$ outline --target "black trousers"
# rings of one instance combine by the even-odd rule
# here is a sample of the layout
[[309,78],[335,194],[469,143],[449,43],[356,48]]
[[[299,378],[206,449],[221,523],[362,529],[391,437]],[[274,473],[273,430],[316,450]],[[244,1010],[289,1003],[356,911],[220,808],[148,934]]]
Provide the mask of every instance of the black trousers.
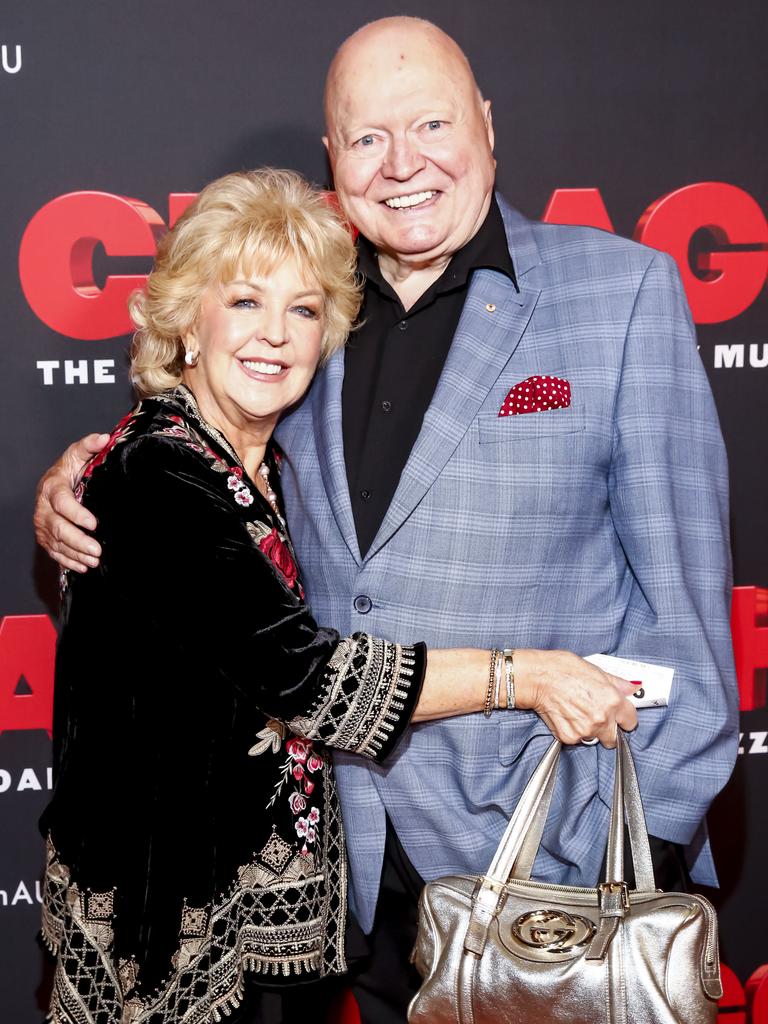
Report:
[[[411,863],[388,822],[381,886],[374,925],[371,935],[365,937],[369,946],[368,954],[351,966],[348,980],[360,1008],[362,1024],[405,1024],[408,1003],[419,988],[421,978],[408,959],[415,942],[418,918],[417,905],[419,894],[424,883]],[[649,836],[657,886],[668,891],[690,891],[691,885],[682,847],[672,842]],[[634,874],[628,861],[624,878],[632,888],[634,884]],[[629,839],[625,835],[625,849],[629,849]]]
[[[424,881],[413,866],[398,839],[388,819],[380,889],[373,929],[370,935],[363,937],[352,921],[350,944],[350,968],[348,982],[358,1003],[362,1024],[405,1024],[408,1004],[419,987],[421,978],[409,959],[415,942],[418,920],[418,900]],[[360,959],[355,959],[355,938],[367,947]]]
[[337,978],[288,986],[278,989],[266,989],[255,984],[246,976],[246,991],[242,1006],[224,1021],[228,1024],[293,1024],[310,1021],[314,1024],[327,1024],[333,1005],[341,994],[341,986],[348,984],[346,980]]

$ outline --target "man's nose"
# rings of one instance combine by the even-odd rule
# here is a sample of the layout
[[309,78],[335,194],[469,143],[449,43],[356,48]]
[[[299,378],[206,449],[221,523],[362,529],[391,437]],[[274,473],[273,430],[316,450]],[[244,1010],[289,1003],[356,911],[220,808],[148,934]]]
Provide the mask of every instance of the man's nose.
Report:
[[408,180],[424,167],[426,162],[423,156],[407,135],[392,138],[388,148],[386,158],[382,167],[382,172],[386,177],[402,181]]

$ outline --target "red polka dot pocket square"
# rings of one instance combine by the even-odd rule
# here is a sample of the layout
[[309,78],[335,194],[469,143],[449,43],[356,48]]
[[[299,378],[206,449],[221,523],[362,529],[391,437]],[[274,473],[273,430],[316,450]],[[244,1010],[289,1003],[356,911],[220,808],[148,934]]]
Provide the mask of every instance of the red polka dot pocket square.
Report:
[[513,386],[506,397],[498,413],[498,417],[540,412],[569,407],[571,403],[571,388],[568,380],[552,376],[537,375],[529,377]]

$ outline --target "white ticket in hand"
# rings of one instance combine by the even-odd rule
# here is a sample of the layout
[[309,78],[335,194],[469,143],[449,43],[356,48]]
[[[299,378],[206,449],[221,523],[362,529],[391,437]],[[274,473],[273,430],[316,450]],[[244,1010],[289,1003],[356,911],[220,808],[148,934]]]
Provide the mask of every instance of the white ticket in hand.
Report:
[[586,656],[585,660],[618,677],[639,682],[638,690],[628,698],[638,708],[668,706],[674,672],[672,668],[601,654]]

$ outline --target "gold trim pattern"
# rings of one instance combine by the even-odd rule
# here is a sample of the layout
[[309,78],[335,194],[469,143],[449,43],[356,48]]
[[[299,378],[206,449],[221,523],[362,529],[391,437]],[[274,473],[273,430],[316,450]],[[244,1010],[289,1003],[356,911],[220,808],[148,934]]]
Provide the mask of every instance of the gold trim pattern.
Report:
[[168,979],[151,994],[140,993],[140,968],[134,958],[115,961],[113,953],[113,920],[118,893],[84,893],[72,880],[69,868],[61,863],[52,842],[48,838],[43,910],[43,937],[47,948],[57,957],[49,1019],[54,1024],[97,1024],[106,1020],[121,1024],[209,1024],[222,1020],[242,1003],[246,972],[272,977],[343,972],[347,882],[344,835],[330,771],[322,775],[330,826],[325,829],[321,863],[328,865],[325,875],[317,870],[315,858],[294,854],[279,874],[265,866],[263,858],[241,867],[231,889],[209,907],[183,906],[181,913],[178,950],[173,956]]

